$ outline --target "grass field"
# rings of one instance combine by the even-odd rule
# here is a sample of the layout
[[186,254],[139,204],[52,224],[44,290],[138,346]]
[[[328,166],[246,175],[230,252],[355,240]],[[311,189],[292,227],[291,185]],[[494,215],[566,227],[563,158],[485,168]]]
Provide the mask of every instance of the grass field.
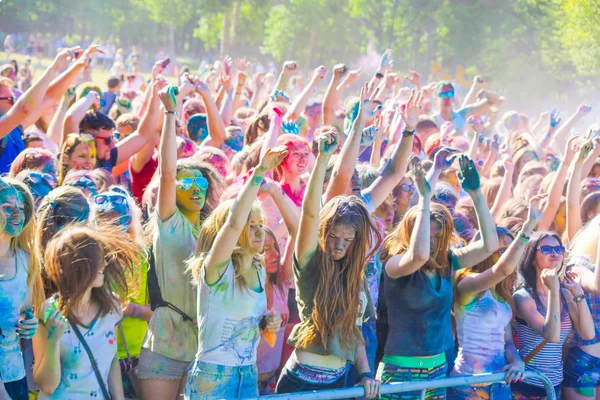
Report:
[[[93,82],[103,87],[105,86],[107,81],[110,76],[110,71],[99,67],[94,67],[92,74]],[[34,70],[34,80],[49,66],[53,59],[46,57],[42,58],[40,65],[37,57],[32,57],[32,63]],[[23,54],[16,54],[11,54],[11,59],[15,59],[17,62],[19,67],[23,65],[27,56]],[[1,65],[7,62],[5,52],[0,52],[0,65]],[[143,73],[144,80],[148,80],[151,76],[150,73]]]

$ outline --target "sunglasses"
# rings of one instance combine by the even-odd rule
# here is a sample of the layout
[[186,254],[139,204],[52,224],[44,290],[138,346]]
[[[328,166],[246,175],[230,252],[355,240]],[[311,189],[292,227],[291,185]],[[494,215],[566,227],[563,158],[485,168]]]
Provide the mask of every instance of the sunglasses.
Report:
[[53,175],[46,173],[37,173],[33,172],[28,175],[24,179],[26,183],[33,184],[37,184],[44,183],[51,187],[52,189],[56,188],[57,184],[57,179]]
[[454,97],[454,93],[453,91],[450,91],[446,92],[440,92],[439,95],[440,98],[452,98]]
[[97,192],[97,186],[94,181],[87,177],[83,176],[72,182],[68,182],[67,185],[69,186],[78,187],[82,189],[87,189],[92,196],[96,196]]
[[411,184],[401,184],[400,187],[404,192],[414,193],[416,190],[416,189],[415,185]]
[[98,140],[99,141],[104,141],[104,142],[107,146],[111,145],[113,138],[113,136],[109,136],[107,137],[95,137],[94,139]]
[[559,255],[561,255],[565,253],[565,247],[561,246],[554,246],[544,245],[537,248],[542,252],[542,254],[548,255],[554,252]]
[[96,195],[94,198],[94,203],[97,205],[104,205],[109,203],[114,204],[120,205],[125,204],[127,203],[127,199],[124,195],[120,194],[109,195],[105,194],[99,194],[101,195]]
[[8,100],[9,104],[14,105],[15,101],[15,97],[13,96],[9,96],[7,97],[0,97],[0,100]]
[[188,190],[193,186],[194,182],[199,188],[203,190],[207,190],[208,186],[208,181],[207,179],[203,177],[199,177],[195,178],[185,177],[187,178],[181,178],[183,179],[177,181],[177,183],[182,189],[187,190]]

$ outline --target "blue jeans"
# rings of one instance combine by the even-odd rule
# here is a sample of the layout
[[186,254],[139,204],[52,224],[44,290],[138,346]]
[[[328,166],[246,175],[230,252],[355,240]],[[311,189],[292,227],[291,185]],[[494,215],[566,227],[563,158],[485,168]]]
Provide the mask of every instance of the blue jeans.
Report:
[[28,400],[28,395],[27,378],[25,377],[20,380],[4,383],[5,389],[8,394],[12,400]]
[[498,400],[507,400],[511,399],[511,390],[510,386],[503,383],[496,383],[486,386],[464,386],[448,388],[447,393],[447,398],[450,400],[470,400],[475,399]]
[[[378,339],[376,333],[376,326],[374,318],[370,318],[367,322],[363,323],[362,328],[363,337],[365,342],[366,352],[371,372],[375,375],[376,371],[375,366],[375,361],[378,344]],[[358,383],[358,378],[359,374],[355,365],[348,363],[348,372],[346,376],[346,387],[351,387]]]
[[600,359],[585,352],[577,347],[572,347],[569,351],[567,358],[564,365],[564,375],[563,386],[573,388],[594,388],[600,386]]
[[232,367],[214,364],[206,363],[196,360],[189,368],[184,394],[185,400],[216,399],[231,399],[249,397],[258,397],[258,376],[256,366],[254,365],[238,367]]

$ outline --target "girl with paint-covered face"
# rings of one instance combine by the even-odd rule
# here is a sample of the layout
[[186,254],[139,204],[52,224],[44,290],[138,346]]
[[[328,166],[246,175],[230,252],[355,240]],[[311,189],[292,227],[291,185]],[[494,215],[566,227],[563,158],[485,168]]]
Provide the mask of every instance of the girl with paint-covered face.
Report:
[[31,339],[36,332],[43,300],[43,287],[40,276],[39,265],[32,256],[31,246],[35,224],[34,215],[34,201],[26,185],[18,181],[8,178],[0,180],[0,213],[2,229],[0,233],[0,311],[0,327],[2,334],[0,338],[0,369],[2,382],[11,399],[27,400],[27,387],[26,372],[20,345],[19,339]]
[[[469,269],[463,269],[457,274],[455,286],[454,314],[457,326],[458,354],[451,376],[467,375],[507,371],[505,380],[507,384],[522,381],[525,365],[513,342],[512,327],[512,290],[514,282],[514,272],[532,233],[541,219],[548,195],[539,195],[532,198],[529,204],[528,217],[516,238],[508,229],[498,227],[497,232],[500,244],[500,248],[488,258]],[[510,386],[497,383],[485,386],[462,386],[449,389],[449,397],[457,399],[478,398],[487,398],[510,399],[511,395]],[[480,240],[480,234],[477,234],[472,241]]]
[[59,158],[58,181],[59,185],[61,185],[67,173],[72,169],[79,170],[90,170],[96,167],[96,147],[94,139],[92,136],[87,134],[73,133],[68,135],[61,149]]
[[190,283],[189,278],[184,272],[184,261],[194,253],[202,220],[210,214],[218,199],[221,183],[219,175],[210,165],[198,162],[190,158],[177,160],[176,121],[177,103],[197,88],[188,78],[184,78],[180,89],[170,84],[158,93],[165,110],[164,121],[159,148],[158,185],[157,203],[148,223],[147,240],[153,244],[151,249],[156,273],[156,284],[164,301],[156,307],[150,321],[140,354],[137,375],[140,380],[141,397],[172,399],[182,394],[188,370],[197,350],[196,301],[196,290]]
[[265,174],[279,165],[288,153],[287,147],[277,147],[267,151],[242,188],[236,199],[226,201],[217,207],[202,225],[195,256],[188,262],[193,282],[198,288],[198,351],[194,362],[189,370],[184,395],[185,399],[222,398],[232,399],[258,396],[258,377],[256,365],[256,354],[262,329],[267,334],[279,333],[282,326],[281,316],[272,308],[267,309],[266,276],[262,254],[265,242],[264,222],[259,205],[255,201]]
[[[121,236],[114,227],[67,227],[49,242],[46,249],[44,265],[49,278],[58,290],[44,304],[40,327],[33,340],[34,357],[35,361],[33,372],[34,381],[40,386],[39,400],[62,398],[79,399],[94,397],[99,398],[125,399],[117,356],[117,325],[123,316],[122,303],[130,290],[136,290],[126,278],[144,254],[141,246]],[[97,376],[90,362],[93,358],[98,374]]]
[[[138,289],[128,297],[129,302],[123,311],[123,319],[118,330],[118,354],[125,395],[128,398],[136,398],[140,392],[138,379],[132,371],[138,363],[143,341],[152,312],[147,300],[147,271],[148,267],[147,260],[143,259],[133,267],[133,274],[127,276],[129,286],[137,285]],[[126,240],[131,240],[142,246],[144,242],[142,223],[142,213],[132,196],[122,186],[112,186],[106,191],[95,196],[92,200],[92,217],[96,225],[101,226],[109,224],[117,229],[117,235]]]
[[359,375],[359,385],[364,386],[366,398],[375,398],[379,392],[379,381],[375,380],[369,365],[361,329],[364,321],[374,316],[374,310],[365,277],[366,264],[374,252],[368,249],[379,247],[380,235],[363,203],[356,197],[336,197],[326,203],[321,210],[321,198],[328,161],[338,146],[337,135],[332,131],[320,136],[318,140],[319,153],[307,187],[294,254],[293,265],[298,303],[301,321],[293,330],[288,341],[295,346],[295,351],[285,366],[277,384],[276,393],[285,393],[344,387],[346,382],[347,360],[356,365]]
[[57,185],[56,177],[52,174],[44,173],[32,170],[26,170],[19,173],[16,177],[16,179],[26,184],[32,193],[35,203],[35,209],[37,210],[42,201]]
[[[531,363],[526,364],[526,369],[543,373],[550,381],[557,391],[561,390],[563,375],[562,346],[574,327],[579,336],[584,340],[593,340],[595,336],[594,323],[582,288],[580,276],[576,272],[563,270],[565,249],[557,234],[550,232],[540,232],[533,235],[527,244],[518,266],[517,290],[513,295],[516,313],[516,330],[518,337],[518,348],[520,355],[532,355]],[[511,388],[513,398],[522,399],[539,396],[544,399],[547,393],[538,381],[527,378],[522,382],[512,383]]]
[[[459,240],[455,232],[451,214],[445,206],[431,202],[432,191],[441,173],[453,163],[452,151],[444,148],[438,152],[432,168],[426,177],[421,164],[416,166],[414,174],[419,198],[417,205],[409,209],[402,220],[384,242],[382,256],[385,267],[384,283],[389,329],[383,360],[377,373],[384,383],[445,378],[448,365],[452,360],[445,354],[454,347],[451,317],[451,308],[453,292],[452,279],[454,272],[462,268],[468,268],[488,258],[499,246],[494,222],[480,189],[479,176],[473,161],[464,156],[459,159],[460,169],[458,176],[463,188],[473,200],[483,237],[463,248],[457,248]],[[426,397],[445,396],[445,389],[427,390]],[[412,392],[408,395],[419,397],[419,392]],[[410,308],[403,307],[402,304],[412,304]],[[416,368],[423,372],[415,375]]]

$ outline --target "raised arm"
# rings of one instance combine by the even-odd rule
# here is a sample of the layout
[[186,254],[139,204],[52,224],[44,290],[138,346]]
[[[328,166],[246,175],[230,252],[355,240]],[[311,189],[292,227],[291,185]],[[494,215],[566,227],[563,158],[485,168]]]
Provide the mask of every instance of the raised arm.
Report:
[[321,207],[321,198],[323,191],[323,185],[328,162],[331,156],[335,151],[338,145],[337,134],[333,131],[322,134],[318,139],[318,145],[319,153],[317,157],[315,165],[309,179],[304,196],[298,231],[298,239],[295,244],[295,254],[300,266],[303,267],[307,264],[316,251],[318,244],[318,235],[319,215]]
[[402,116],[406,126],[402,134],[402,138],[396,147],[389,161],[383,170],[381,174],[366,191],[370,194],[375,208],[379,207],[397,185],[399,184],[406,172],[412,149],[414,134],[419,117],[422,112],[422,108],[421,104],[423,97],[421,92],[416,92],[413,90],[404,110]]
[[508,157],[503,160],[504,173],[500,187],[490,211],[495,222],[499,223],[502,217],[502,213],[505,205],[508,202],[512,195],[512,186],[513,182],[514,166],[511,161]]
[[273,91],[278,90],[286,92],[287,87],[289,78],[293,75],[297,68],[297,65],[295,61],[286,61],[283,65],[283,67],[279,75],[275,85]]
[[582,166],[582,171],[581,175],[584,179],[588,177],[595,163],[600,155],[600,137],[596,137],[592,139],[593,145],[593,149],[585,160]]
[[473,82],[468,92],[463,101],[462,107],[465,107],[475,102],[477,93],[482,89],[483,89],[483,86],[484,82],[482,77],[478,75],[474,77]]
[[89,109],[93,106],[98,110],[100,107],[100,99],[98,93],[95,91],[89,91],[86,95],[78,100],[70,107],[66,113],[63,124],[63,131],[61,143],[63,143],[69,133],[75,133],[79,132],[79,126]]
[[267,153],[269,149],[275,147],[279,136],[281,128],[282,120],[281,116],[282,112],[278,107],[274,107],[269,113],[270,124],[268,130],[266,133],[261,145],[261,158]]
[[408,250],[404,253],[392,256],[385,264],[385,271],[390,278],[397,278],[409,275],[420,269],[430,259],[430,237],[431,223],[430,219],[431,211],[431,198],[432,188],[425,178],[425,173],[421,164],[417,164],[415,170],[415,177],[419,199],[417,207],[417,217],[414,225]]
[[359,155],[362,134],[365,123],[373,117],[375,113],[372,102],[366,97],[369,90],[368,84],[365,84],[361,90],[360,103],[360,107],[349,134],[344,143],[339,155],[336,160],[327,190],[325,194],[324,203],[337,196],[345,194],[347,190],[354,172],[354,168]]
[[167,220],[177,211],[176,198],[176,171],[177,155],[176,132],[176,116],[178,88],[173,85],[168,85],[158,93],[165,110],[165,114],[163,124],[159,149],[159,163],[158,167],[159,183],[157,202],[156,207],[159,218],[163,221]]
[[581,172],[583,162],[592,149],[592,144],[588,141],[582,145],[575,157],[575,162],[572,168],[571,175],[567,187],[566,215],[567,227],[567,237],[569,241],[572,241],[577,233],[582,228],[581,209]]
[[211,94],[211,92],[207,85],[201,81],[196,82],[196,89],[202,98],[206,109],[207,117],[208,132],[209,136],[201,145],[211,146],[219,148],[226,138],[226,133],[225,126],[221,117],[218,107]]
[[545,315],[540,314],[533,298],[529,293],[524,294],[519,291],[513,295],[515,302],[517,316],[525,320],[527,325],[549,342],[557,344],[560,340],[560,285],[556,269],[544,269],[541,274],[541,280],[543,285],[548,288],[548,298],[547,311]]
[[52,63],[45,71],[41,77],[34,83],[0,119],[0,138],[5,136],[31,116],[42,106],[42,102],[45,96],[51,82],[58,76],[59,72],[68,66],[75,56],[72,49],[67,49],[60,52]]
[[469,274],[458,283],[457,288],[459,295],[464,299],[493,287],[504,280],[508,276],[513,273],[524,252],[528,239],[534,231],[536,226],[542,217],[542,211],[547,195],[537,195],[530,200],[528,217],[517,237],[500,257],[499,261],[490,268],[481,273],[473,273]]
[[[600,295],[600,242],[598,245],[595,264],[595,268],[593,272],[583,266],[579,266],[576,264],[569,270],[571,270],[581,277],[581,284],[584,290],[591,293],[595,295]],[[596,229],[600,229],[600,224],[596,224]]]
[[581,118],[592,110],[592,107],[586,104],[579,105],[577,110],[565,123],[561,125],[551,137],[550,143],[554,142],[557,148],[561,149],[565,148],[568,135],[570,131]]
[[548,191],[549,196],[544,211],[542,219],[539,224],[539,230],[544,231],[550,229],[560,206],[562,196],[568,171],[577,150],[577,146],[576,141],[578,137],[577,135],[572,135],[568,141],[564,157],[554,175]]
[[466,191],[473,201],[481,234],[481,239],[462,248],[452,250],[456,258],[456,264],[452,266],[456,270],[462,268],[468,268],[486,259],[499,248],[499,242],[495,223],[480,188],[480,179],[474,162],[464,155],[459,159],[460,169],[458,176],[464,190]]
[[58,145],[58,149],[62,147],[63,133],[63,129],[64,119],[68,109],[71,102],[75,96],[74,90],[69,89],[60,101],[59,105],[51,120],[47,129],[47,134],[48,138]]
[[581,284],[581,279],[574,271],[567,271],[564,276],[563,283],[561,290],[567,304],[568,311],[574,327],[578,334],[585,340],[592,340],[595,336],[595,330],[594,321],[587,302],[585,298],[585,294]]
[[131,169],[136,172],[140,172],[153,155],[159,140],[159,132],[157,128],[160,115],[160,100],[158,94],[166,85],[166,81],[162,78],[158,78],[151,83],[149,103],[148,107],[141,120],[139,126],[139,133],[146,138],[146,144],[136,153],[130,159]]
[[335,125],[336,118],[335,117],[335,111],[339,105],[337,99],[337,89],[343,77],[348,71],[348,67],[344,64],[338,64],[333,67],[333,76],[326,90],[323,102],[322,113],[323,120],[322,118],[323,125]]
[[279,165],[288,153],[287,147],[282,146],[270,150],[263,158],[247,180],[230,209],[225,223],[220,229],[214,241],[213,245],[204,262],[205,278],[208,285],[218,282],[228,265],[241,233],[248,220],[253,205],[257,197],[258,191],[266,173]]
[[325,66],[322,65],[314,70],[312,77],[308,84],[304,88],[300,94],[300,95],[296,97],[285,115],[284,120],[289,120],[296,121],[300,116],[306,107],[311,96],[320,82],[324,77],[327,71]]

